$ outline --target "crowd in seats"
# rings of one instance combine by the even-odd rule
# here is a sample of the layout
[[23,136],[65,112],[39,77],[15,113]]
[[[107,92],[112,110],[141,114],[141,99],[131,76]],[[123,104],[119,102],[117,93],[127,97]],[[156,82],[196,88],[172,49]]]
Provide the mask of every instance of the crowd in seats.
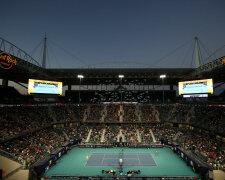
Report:
[[34,105],[32,106],[20,106],[4,107],[0,107],[0,115],[1,113],[0,120],[0,141],[5,140],[24,133],[30,131],[49,125],[53,122],[58,121],[68,121],[77,120],[78,118],[73,116],[77,114],[82,118],[83,118],[84,111],[86,107],[87,106],[69,106],[71,107],[63,106],[38,106]]
[[20,106],[15,106],[13,107],[1,107],[0,110],[0,115],[1,113],[0,120],[0,140],[5,140],[9,138],[11,138],[17,135],[21,134],[25,132],[34,130],[46,125],[53,121],[51,117],[49,117],[48,113],[45,107],[41,106],[40,107],[26,106],[28,107]]
[[194,131],[186,131],[182,139],[181,145],[186,149],[191,151],[194,153],[204,161],[208,163],[210,165],[215,169],[221,169],[225,170],[225,143],[212,138],[207,135],[202,135]]
[[[66,106],[50,106],[50,108],[47,106],[21,106],[5,107],[1,107],[0,110],[1,115],[0,120],[1,125],[0,140],[8,138],[32,129],[38,128],[54,121],[67,121],[83,119],[85,110],[87,109],[87,105],[82,105],[78,106],[72,105],[68,107]],[[187,122],[188,114],[191,110],[191,108],[195,110],[190,117],[188,122],[203,127],[217,131],[223,133],[225,129],[225,123],[224,119],[225,115],[225,107],[221,106],[197,105],[190,104],[188,105],[177,104],[175,105],[156,105],[156,111],[154,111],[152,105],[139,105],[139,114],[141,118],[142,122],[150,122],[154,121],[156,116],[154,112],[159,111],[159,118],[161,122],[167,120],[167,121],[182,122]],[[124,122],[138,122],[138,118],[136,114],[136,106],[132,104],[123,104],[123,109],[122,113]],[[111,104],[107,106],[107,114],[105,118],[105,122],[119,122],[119,116],[120,104]],[[100,121],[102,114],[104,105],[90,105],[90,113],[88,117],[87,116],[87,121]],[[76,118],[73,116],[77,115]]]
[[[169,127],[164,125],[155,124],[138,126],[130,125],[122,126],[124,136],[128,142],[134,143],[138,143],[137,128],[141,139],[141,143],[152,143],[153,141],[150,129],[152,130],[157,142],[164,138],[171,140],[174,138],[178,131],[181,131],[181,136],[178,142],[182,142],[182,146],[200,156],[202,155],[206,157],[205,161],[213,166],[215,165],[224,168],[224,148],[225,146],[218,141],[204,135],[198,134],[184,128]],[[45,127],[50,124],[53,120],[48,106],[15,106],[13,107],[0,107],[0,140],[5,140],[9,138],[12,138],[25,132]],[[37,160],[42,158],[64,142],[64,135],[56,130],[50,129],[45,129],[32,134],[22,136],[18,138],[7,141],[1,145],[1,150],[2,149],[18,157],[18,161],[22,162],[25,160],[31,164]],[[192,107],[194,110],[194,114],[190,122],[190,123],[211,129],[218,132],[224,133],[225,127],[225,123],[224,119],[225,115],[225,107],[221,106],[197,105],[177,105],[157,105],[156,108],[159,112],[160,120],[167,118],[166,114],[172,115],[170,120],[173,120],[179,122],[184,122],[188,112]],[[101,141],[101,137],[104,127],[105,129],[105,133],[104,144],[110,144],[116,142],[120,127],[117,125],[108,125],[91,127],[85,124],[84,125],[71,127],[66,127],[62,129],[68,136],[71,139],[79,137],[84,143],[86,140],[90,130],[92,127],[92,133],[90,138],[90,142],[97,143]],[[69,109],[65,106],[51,106],[51,110],[55,115],[57,121],[70,121],[73,114],[84,114],[85,110],[88,107],[83,105],[81,106],[71,106]],[[107,106],[107,115],[105,121],[110,122],[119,121],[119,115],[120,105],[112,104]],[[142,113],[142,121],[146,122],[150,122],[154,121],[153,105],[142,105],[138,107]],[[123,105],[124,115],[124,122],[134,119],[135,110],[134,105]],[[90,109],[94,112],[91,115],[99,122],[99,114],[95,115],[95,111],[102,111],[104,106],[91,105]]]
[[151,127],[148,125],[144,126],[139,127],[139,134],[141,139],[141,143],[148,144],[152,143],[153,139],[152,141],[152,135],[150,129]]
[[123,117],[123,121],[126,122],[135,122],[139,121],[139,120],[136,114],[136,106],[133,104],[124,104],[123,107],[124,114]]
[[163,105],[156,105],[155,107],[156,109],[159,113],[159,118],[161,122],[166,121],[168,120],[170,112],[173,108],[173,107],[174,106],[165,104]]
[[0,140],[5,140],[9,138],[13,138],[14,136],[22,134],[25,132],[32,131],[41,127],[43,127],[49,125],[53,122],[58,121],[68,121],[77,120],[73,117],[79,110],[81,117],[82,115],[83,117],[82,112],[84,112],[84,107],[86,106],[73,106],[69,108],[66,106],[14,106],[10,107],[1,107],[0,110],[0,115],[1,113],[0,120]]
[[35,162],[43,158],[48,155],[63,144],[65,141],[65,139],[63,135],[60,131],[51,129],[52,128],[48,128],[40,131],[36,131],[35,133],[29,134],[28,135],[5,142],[0,145],[0,148],[5,151],[12,154],[13,156],[17,157],[19,162],[21,162],[21,164],[26,164],[29,166]]
[[181,104],[177,105],[175,104],[171,112],[170,116],[170,120],[178,122],[186,122],[187,115],[189,110],[190,110],[190,106],[188,105],[183,105]]
[[205,134],[200,134],[196,132],[186,128],[178,128],[161,125],[156,125],[151,127],[152,130],[155,137],[158,142],[162,139],[173,140],[173,139],[178,132],[180,132],[181,133],[178,140],[177,141],[181,146],[187,150],[189,150],[196,154],[197,156],[216,169],[221,169],[225,170],[225,143],[221,141],[216,140]]
[[105,126],[95,126],[92,128],[92,132],[90,137],[90,141],[89,142],[91,143],[100,144],[103,131],[104,127]]
[[140,107],[141,115],[140,113],[141,117],[141,121],[144,122],[150,122],[155,120],[155,114],[153,113],[153,109],[152,105],[143,105],[138,107]]
[[206,104],[194,104],[190,103],[192,104],[188,104],[162,105],[158,105],[157,104],[156,109],[159,113],[159,118],[161,122],[166,121],[170,121],[177,122],[186,123],[188,118],[188,113],[193,110],[190,117],[188,122],[194,125],[196,125],[218,132],[223,133],[225,132],[225,123],[224,119],[225,115],[225,107],[223,106],[214,106]]
[[192,123],[196,124],[203,127],[206,127],[212,130],[216,130],[217,132],[224,133],[225,131],[225,119],[224,121],[225,113],[225,107],[223,106],[218,106],[200,105],[196,105],[198,106],[194,106],[195,113],[194,122],[192,118]]
[[85,124],[78,126],[66,127],[62,129],[67,135],[69,139],[81,139],[82,142],[85,143],[87,139],[88,134],[90,129],[90,127]]
[[[1,107],[0,110],[0,115],[1,113],[0,120],[0,140],[5,140],[24,133],[24,132],[31,131],[46,126],[55,121],[70,121],[74,119],[72,117],[74,113],[73,109],[69,109],[68,110],[66,106],[14,106],[10,107]],[[84,108],[79,108],[82,109]]]
[[117,142],[117,137],[119,133],[119,126],[115,125],[107,125],[106,127],[104,139],[104,143],[109,144],[114,144],[112,143]]
[[87,137],[90,129],[91,128],[86,125],[81,125],[77,130],[78,137],[79,136],[82,140],[82,142],[86,142],[87,138]]
[[67,127],[63,128],[64,133],[65,132],[69,139],[73,139],[80,138],[80,135],[78,133],[78,127],[76,126],[72,126],[74,127]]
[[82,143],[86,143],[87,137],[89,133],[90,129],[92,129],[92,130],[89,142],[92,143],[100,143],[101,139],[101,138],[103,131],[104,126],[94,126],[94,127],[84,124],[84,125],[69,127],[67,127],[63,128],[63,130],[67,135],[69,139],[81,139],[82,141]]
[[111,105],[107,105],[107,114],[105,118],[105,121],[108,122],[118,122],[119,120],[119,115],[120,105],[118,104],[109,104]]
[[71,105],[67,105],[67,112],[70,120],[80,121],[79,115],[78,111],[79,112],[77,109],[78,106]]
[[96,121],[94,122],[98,121],[99,122],[101,120],[103,108],[105,106],[101,105],[90,105],[90,112],[88,116],[86,121],[89,121],[87,122],[92,121]]
[[112,144],[117,141],[117,138],[119,134],[119,130],[122,129],[122,132],[125,137],[125,141],[134,144],[138,143],[138,139],[137,130],[138,129],[141,140],[141,142],[145,144],[149,144],[153,143],[151,131],[152,131],[157,143],[161,141],[162,139],[173,140],[178,132],[182,133],[177,141],[182,147],[193,152],[201,158],[204,157],[206,162],[211,165],[215,168],[224,169],[225,159],[225,144],[204,134],[200,134],[184,127],[182,128],[172,127],[160,124],[136,125],[128,124],[130,125],[124,125],[120,126],[111,124],[111,125],[88,126],[88,124],[85,124],[77,126],[69,127],[65,127],[59,130],[50,128],[44,129],[40,131],[33,133],[2,143],[0,147],[3,150],[8,152],[17,157],[22,164],[25,160],[30,165],[49,154],[55,149],[60,146],[65,142],[66,137],[62,131],[64,131],[70,139],[78,138],[82,139],[82,142],[86,142],[87,137],[91,128],[92,132],[90,138],[90,143],[100,143],[103,132],[103,129],[105,129],[104,144]]
[[56,120],[57,121],[61,122],[62,121],[71,121],[72,119],[71,114],[72,113],[68,111],[67,106],[63,106],[59,105],[60,106],[52,106],[50,107],[54,114],[53,116],[55,116]]
[[161,139],[165,139],[172,140],[174,138],[178,131],[178,129],[176,128],[171,127],[159,124],[154,124],[156,125],[153,125],[150,127],[154,135],[157,142],[160,142]]
[[74,104],[71,108],[74,114],[76,114],[77,118],[78,116],[79,121],[83,121],[85,112],[86,108],[87,110],[87,105],[83,104],[80,105],[76,106],[78,105],[75,106]]
[[138,142],[137,130],[136,125],[132,125],[132,124],[130,125],[122,126],[122,132],[125,137],[125,141],[128,142],[132,143],[137,144]]

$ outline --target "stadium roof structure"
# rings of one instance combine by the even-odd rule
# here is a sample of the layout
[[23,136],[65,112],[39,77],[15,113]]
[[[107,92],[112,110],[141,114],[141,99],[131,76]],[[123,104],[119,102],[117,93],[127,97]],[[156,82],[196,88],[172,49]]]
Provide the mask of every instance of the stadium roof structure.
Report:
[[191,68],[176,69],[176,68],[136,68],[138,69],[132,68],[97,68],[95,69],[48,69],[48,73],[49,72],[57,79],[64,82],[64,84],[79,84],[79,80],[80,79],[76,78],[78,74],[82,74],[84,77],[84,79],[82,79],[82,84],[91,84],[95,85],[104,84],[108,85],[111,84],[118,84],[120,80],[119,79],[118,75],[120,74],[124,75],[123,82],[124,85],[135,84],[149,85],[153,85],[162,84],[162,80],[158,77],[162,74],[166,74],[167,78],[165,82],[168,84],[177,84],[177,81],[179,81],[184,78],[187,74],[192,74],[195,70]]
[[225,66],[212,70],[203,72],[199,74],[196,74],[196,69],[190,68],[147,68],[129,69],[123,68],[109,69],[111,68],[103,69],[45,69],[25,62],[19,58],[17,66],[13,67],[14,68],[8,70],[0,69],[0,78],[5,79],[11,80],[16,82],[27,83],[29,78],[38,79],[49,80],[62,81],[65,86],[69,84],[74,85],[78,85],[80,82],[78,77],[77,79],[77,74],[81,74],[85,77],[82,80],[82,85],[92,85],[107,84],[105,85],[114,84],[119,84],[118,74],[124,74],[123,83],[125,85],[133,84],[152,85],[157,85],[162,84],[162,80],[158,77],[162,74],[166,74],[166,76],[164,84],[173,85],[177,85],[177,82],[181,81],[197,79],[209,78],[213,78],[214,82],[225,82]]
[[9,69],[4,69],[0,67],[0,78],[22,83],[27,83],[29,78],[36,79],[62,81],[64,85],[77,85],[80,83],[80,79],[76,77],[79,73],[85,77],[82,80],[82,85],[96,85],[103,84],[107,85],[112,84],[119,84],[120,82],[118,75],[120,74],[124,75],[123,82],[124,85],[134,84],[145,85],[158,85],[162,84],[162,80],[159,75],[166,74],[166,78],[164,80],[164,84],[171,85],[177,85],[178,81],[192,80],[196,79],[213,78],[214,82],[221,82],[225,83],[225,56],[221,57],[201,66],[198,68],[100,68],[60,69],[45,69],[35,60],[28,54],[16,46],[6,40],[0,38],[0,53],[5,52],[11,55],[13,59],[17,59],[17,64]]

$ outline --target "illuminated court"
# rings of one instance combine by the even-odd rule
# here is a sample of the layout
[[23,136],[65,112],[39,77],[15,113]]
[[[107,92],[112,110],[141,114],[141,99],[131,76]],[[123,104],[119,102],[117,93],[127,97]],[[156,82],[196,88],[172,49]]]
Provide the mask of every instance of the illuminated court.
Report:
[[156,166],[156,164],[151,154],[149,153],[93,153],[86,163],[86,166],[117,166],[115,165],[119,164],[119,159],[122,159],[123,161],[122,165],[125,166]]
[[[102,170],[115,170],[118,175],[118,170],[116,165],[119,163],[118,159],[122,156],[124,160],[123,169],[124,176],[128,170],[139,170],[142,172],[137,176],[160,176],[164,175],[177,176],[193,176],[197,177],[198,175],[188,166],[186,164],[177,154],[171,151],[171,149],[166,147],[162,148],[153,148],[149,149],[145,148],[124,148],[124,152],[121,156],[121,148],[85,148],[73,147],[68,153],[64,155],[59,159],[57,164],[51,167],[44,175],[49,177],[49,178],[53,175],[102,175]],[[158,155],[154,154],[157,150]],[[88,155],[88,161],[86,158]]]

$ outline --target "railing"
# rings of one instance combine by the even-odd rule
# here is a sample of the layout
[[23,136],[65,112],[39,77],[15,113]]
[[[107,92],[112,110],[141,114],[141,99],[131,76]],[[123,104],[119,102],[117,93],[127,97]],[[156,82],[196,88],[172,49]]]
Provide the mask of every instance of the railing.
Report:
[[220,66],[223,66],[224,65],[223,60],[225,57],[224,55],[223,57],[217,58],[217,59],[212,61],[208,63],[203,65],[196,69],[196,73],[200,73],[204,72],[209,71],[216,68]]
[[22,165],[12,171],[10,173],[3,177],[3,180],[4,180],[11,176],[21,169],[22,169]]
[[0,155],[1,155],[7,158],[19,163],[20,165],[21,163],[16,156],[13,155],[5,151],[1,150],[0,151]]
[[27,53],[15,45],[8,41],[0,37],[0,50],[8,53],[16,57],[26,61],[27,62],[28,62],[35,65],[40,68],[41,66],[38,61],[37,61],[34,59]]
[[180,147],[181,150],[191,157],[192,157],[201,164],[202,164],[212,170],[212,167],[209,165],[198,156],[192,152],[193,151],[187,150],[185,149]]
[[137,176],[119,175],[114,176],[112,175],[107,176],[99,175],[95,176],[91,175],[87,176],[77,175],[54,175],[48,179],[53,179],[57,180],[61,179],[66,180],[66,179],[73,180],[80,180],[78,179],[86,180],[91,179],[100,180],[105,178],[106,180],[107,178],[114,179],[123,179],[125,180],[134,179],[132,178],[137,179],[143,180],[150,179],[155,179],[172,180],[170,179],[179,180],[183,179],[186,180],[193,180],[193,177],[189,176]]

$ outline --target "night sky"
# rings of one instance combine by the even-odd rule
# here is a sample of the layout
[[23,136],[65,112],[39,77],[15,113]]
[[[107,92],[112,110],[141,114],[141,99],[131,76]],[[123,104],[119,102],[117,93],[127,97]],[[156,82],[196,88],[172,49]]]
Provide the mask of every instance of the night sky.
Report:
[[30,54],[40,62],[42,47],[37,45],[43,40],[45,32],[47,33],[48,63],[47,61],[48,68],[74,68],[97,67],[148,67],[152,68],[157,67],[189,67],[193,66],[192,58],[194,43],[194,36],[198,36],[202,47],[201,52],[203,60],[210,54],[225,44],[225,0],[114,0],[39,0],[35,1],[31,0],[1,0],[1,10],[0,15],[1,19],[0,34],[1,37],[13,43]]

